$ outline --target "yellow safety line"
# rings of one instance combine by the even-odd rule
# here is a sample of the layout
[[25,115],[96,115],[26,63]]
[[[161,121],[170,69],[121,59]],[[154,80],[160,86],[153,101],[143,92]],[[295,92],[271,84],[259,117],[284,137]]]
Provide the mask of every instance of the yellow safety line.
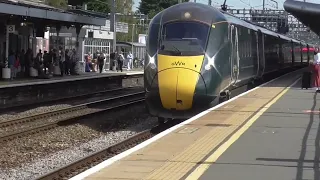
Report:
[[212,164],[217,161],[217,160],[234,142],[247,130],[248,130],[253,123],[268,109],[276,102],[293,86],[300,80],[300,78],[295,81],[295,82],[285,89],[259,111],[242,127],[236,132],[232,135],[232,137],[221,146],[202,163],[185,179],[188,180],[192,180],[199,179]]

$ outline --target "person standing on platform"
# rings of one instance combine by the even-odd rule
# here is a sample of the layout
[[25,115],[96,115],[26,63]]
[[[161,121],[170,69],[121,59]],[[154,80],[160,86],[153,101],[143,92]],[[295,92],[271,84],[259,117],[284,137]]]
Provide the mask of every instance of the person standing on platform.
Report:
[[49,74],[49,68],[50,56],[48,52],[46,51],[44,51],[43,60],[44,74],[47,74],[47,71]]
[[61,75],[62,76],[64,76],[65,66],[65,55],[61,46],[59,49],[59,64]]
[[78,59],[76,50],[74,49],[73,49],[70,57],[71,59],[72,64],[71,69],[71,74],[76,75],[78,75],[77,68]]
[[25,76],[28,77],[30,76],[30,70],[32,59],[32,55],[31,48],[30,50],[29,48],[25,54]]
[[104,55],[103,53],[102,53],[98,55],[97,62],[99,68],[99,72],[102,73],[104,64],[104,58],[105,60]]
[[65,54],[65,73],[66,75],[70,75],[71,71],[70,73],[71,62],[69,53],[69,49],[66,49]]
[[15,56],[12,50],[9,50],[8,65],[9,69],[10,67],[11,73],[11,78],[10,76],[11,80],[13,80],[14,76],[13,78],[14,74],[14,68],[15,60]]
[[18,71],[19,73],[20,61],[20,53],[21,52],[17,51],[15,57],[14,68],[13,77],[16,78],[17,76]]
[[21,74],[23,74],[25,73],[25,51],[23,48],[20,54],[20,64],[21,72],[20,70]]
[[314,80],[314,87],[316,87],[316,90],[319,91],[320,85],[320,55],[319,51],[314,51],[314,60],[313,64]]
[[127,70],[131,70],[133,67],[133,56],[131,52],[129,52],[127,56],[128,63],[127,67],[128,66]]
[[40,48],[38,53],[37,54],[36,59],[40,64],[43,60],[43,56],[42,51]]
[[121,51],[118,56],[117,59],[118,67],[117,72],[120,70],[122,73],[122,68],[124,60],[123,52]]
[[117,52],[115,51],[116,52],[112,52],[110,55],[110,62],[111,66],[110,64],[110,70],[114,71],[118,69],[117,64]]

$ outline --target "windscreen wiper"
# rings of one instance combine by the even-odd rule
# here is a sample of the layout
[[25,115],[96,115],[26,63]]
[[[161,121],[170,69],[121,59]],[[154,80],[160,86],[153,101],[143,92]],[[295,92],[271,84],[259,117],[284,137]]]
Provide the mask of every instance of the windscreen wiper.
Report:
[[177,48],[173,45],[172,46],[176,51],[177,52],[181,55],[182,55],[182,52]]

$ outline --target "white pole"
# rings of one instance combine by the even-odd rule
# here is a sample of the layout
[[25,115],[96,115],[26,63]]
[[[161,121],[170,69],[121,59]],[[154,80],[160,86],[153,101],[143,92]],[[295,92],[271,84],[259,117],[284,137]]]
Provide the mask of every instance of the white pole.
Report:
[[134,38],[135,24],[133,24],[132,31],[132,43],[131,52],[133,57],[134,57],[133,46]]
[[5,64],[5,68],[8,68],[8,63],[9,49],[9,37],[8,26],[7,24],[6,37],[6,56],[5,60],[6,58]]

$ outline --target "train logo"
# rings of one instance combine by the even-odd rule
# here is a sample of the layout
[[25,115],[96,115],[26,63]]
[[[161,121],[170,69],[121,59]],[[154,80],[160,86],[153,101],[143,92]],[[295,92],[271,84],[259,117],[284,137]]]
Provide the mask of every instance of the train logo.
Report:
[[175,66],[185,66],[185,63],[184,62],[176,61],[178,62],[174,62],[170,65]]

